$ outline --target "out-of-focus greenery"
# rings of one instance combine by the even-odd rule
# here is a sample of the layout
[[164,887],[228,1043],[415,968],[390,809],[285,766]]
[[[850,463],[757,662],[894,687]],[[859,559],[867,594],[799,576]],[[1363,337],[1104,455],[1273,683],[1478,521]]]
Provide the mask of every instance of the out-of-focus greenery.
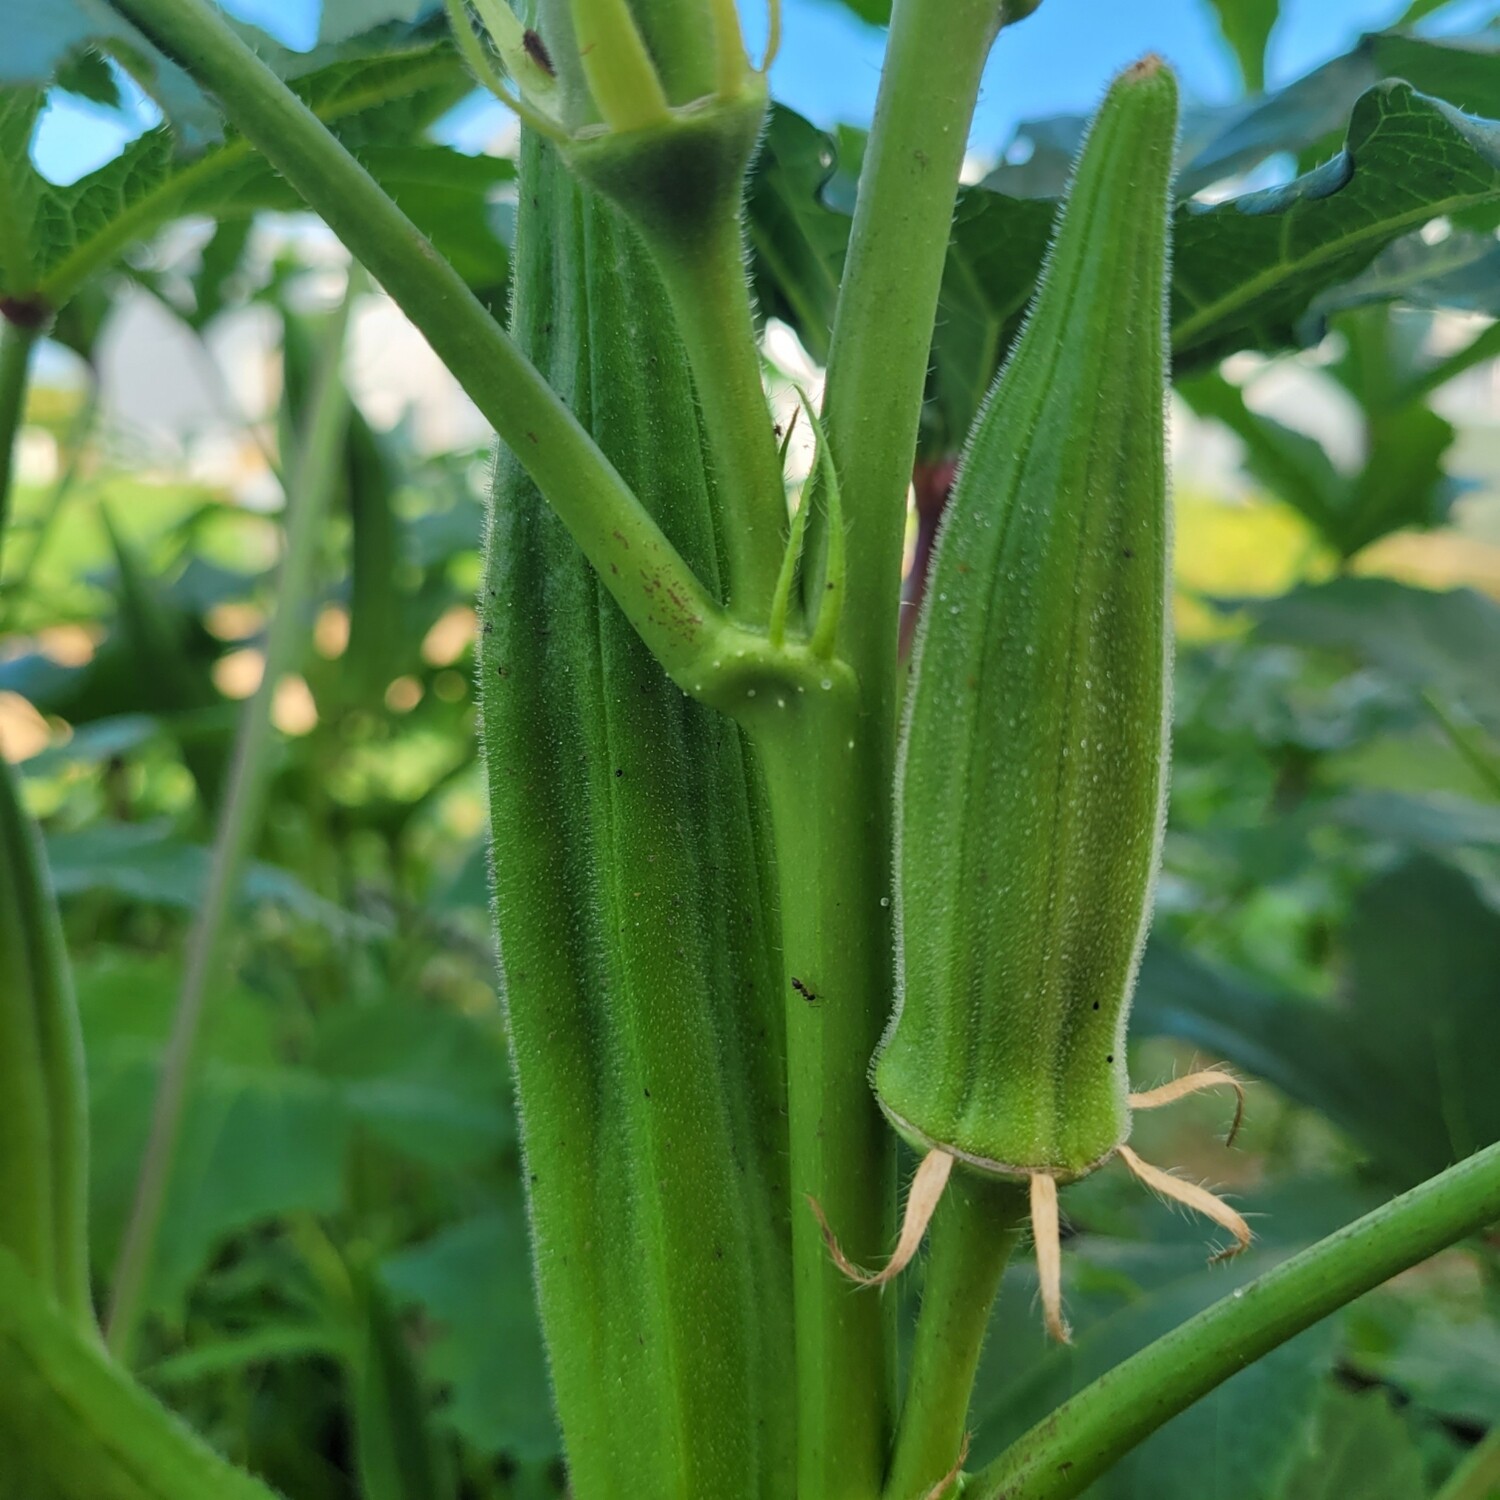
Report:
[[[1296,271],[1285,303],[1238,312],[1179,344],[1184,412],[1242,444],[1245,485],[1230,496],[1193,481],[1178,495],[1179,653],[1172,807],[1157,918],[1137,1002],[1133,1075],[1146,1085],[1196,1060],[1228,1059],[1252,1080],[1246,1131],[1231,1154],[1212,1141],[1222,1109],[1203,1098],[1138,1125],[1147,1156],[1230,1186],[1254,1220],[1260,1243],[1231,1269],[1202,1267],[1199,1227],[1173,1221],[1112,1170],[1069,1192],[1073,1348],[1043,1344],[1026,1264],[1009,1271],[973,1416],[978,1463],[1094,1375],[1266,1265],[1500,1134],[1500,446],[1493,378],[1467,341],[1488,339],[1495,287],[1454,275],[1494,260],[1494,202],[1436,234],[1400,237],[1354,287]],[[231,981],[211,998],[136,1360],[141,1376],[218,1447],[296,1500],[527,1496],[559,1493],[561,1466],[532,1299],[519,1158],[488,919],[472,644],[487,454],[421,451],[406,425],[379,432],[355,415],[300,671],[278,694],[279,750],[269,811],[235,917]],[[254,685],[274,592],[279,515],[247,506],[235,486],[139,465],[84,394],[40,383],[28,419],[58,445],[57,481],[18,490],[0,597],[0,731],[44,827],[83,1013],[92,1109],[94,1279],[107,1290],[131,1198],[239,704]],[[1500,1416],[1500,1260],[1494,1243],[1454,1249],[1293,1342],[1163,1429],[1091,1494],[1244,1499],[1431,1496]],[[1075,127],[1056,120],[1032,132],[1032,159],[965,193],[944,300],[923,462],[949,457],[1023,310],[1033,261],[1005,252],[1044,238]],[[287,208],[281,185],[242,167],[238,203],[204,200],[215,232],[185,260],[139,255],[74,303],[58,332],[88,361],[109,295],[144,286],[199,332],[255,303],[284,328],[285,410],[236,437],[249,470],[278,458],[300,415],[313,271],[258,251],[243,208]],[[1403,110],[1430,133],[1453,125],[1437,105],[1363,92],[1397,60],[1430,93],[1452,76],[1474,110],[1500,97],[1491,32],[1460,77],[1450,49],[1397,36],[1373,39],[1318,87],[1192,125],[1186,160],[1205,182],[1286,151],[1311,170],[1361,107],[1371,134]],[[841,257],[858,135],[844,132],[842,169],[822,136],[784,113],[773,122],[751,228],[761,298],[819,352],[828,267]],[[428,113],[363,120],[377,165],[471,256],[472,280],[501,298],[505,212],[490,200],[510,169],[399,155],[454,90],[439,62]],[[1354,434],[1354,462],[1270,417],[1257,392],[1289,371]],[[1209,211],[1188,203],[1176,329],[1192,322],[1184,265],[1217,275]],[[1270,349],[1305,341],[1313,351],[1213,369],[1221,337]],[[1458,378],[1490,381],[1490,406],[1437,411]],[[1443,146],[1454,172],[1479,173],[1485,153],[1459,131]],[[1230,37],[1252,80],[1265,50],[1259,21]],[[1259,223],[1321,201],[1303,179]]]

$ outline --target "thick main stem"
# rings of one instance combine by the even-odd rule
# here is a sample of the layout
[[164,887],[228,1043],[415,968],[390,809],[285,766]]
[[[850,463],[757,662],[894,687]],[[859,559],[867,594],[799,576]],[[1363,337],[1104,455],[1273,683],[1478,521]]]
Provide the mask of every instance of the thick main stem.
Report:
[[1402,1271],[1500,1218],[1500,1143],[1491,1146],[1388,1203],[1241,1288],[1106,1373],[1068,1401],[972,1479],[964,1492],[975,1500],[1070,1500],[1164,1423],[1249,1364],[1319,1320]]
[[228,917],[261,822],[274,742],[271,706],[280,678],[293,667],[305,638],[321,522],[339,472],[349,401],[340,370],[349,306],[362,279],[351,268],[350,287],[327,332],[315,374],[308,415],[289,472],[285,553],[278,583],[276,612],[269,630],[262,681],[242,713],[228,786],[219,819],[207,886],[188,941],[183,980],[163,1063],[134,1202],[118,1259],[106,1326],[106,1341],[112,1353],[126,1361],[141,1313],[177,1150],[204,1006],[222,966]]
[[986,1181],[962,1169],[954,1173],[933,1223],[922,1301],[892,1463],[884,1492],[885,1500],[925,1500],[955,1467],[963,1447],[967,1414],[989,1317],[1005,1266],[1024,1227],[1027,1213],[1026,1184]]
[[860,733],[854,704],[837,688],[811,702],[815,689],[752,729],[765,769],[776,843],[786,997],[800,1500],[868,1500],[879,1493],[893,1420],[895,1301],[854,1288],[833,1265],[807,1198],[815,1197],[850,1256],[861,1263],[879,1262],[889,1252],[894,1230],[894,1138],[877,1110],[868,1081],[868,1064],[891,1005],[892,959],[885,806],[889,795],[883,747]]
[[5,536],[8,527],[16,445],[23,418],[29,379],[30,363],[37,337],[37,331],[0,318],[0,562],[2,562]]

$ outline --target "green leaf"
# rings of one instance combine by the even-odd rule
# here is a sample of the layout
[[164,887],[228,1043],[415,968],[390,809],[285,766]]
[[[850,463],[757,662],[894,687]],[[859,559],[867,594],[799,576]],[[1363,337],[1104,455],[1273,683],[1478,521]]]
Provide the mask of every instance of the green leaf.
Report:
[[1460,1293],[1461,1282],[1451,1289],[1420,1285],[1405,1289],[1399,1282],[1351,1309],[1348,1363],[1363,1378],[1389,1385],[1422,1411],[1449,1422],[1488,1427],[1500,1420],[1500,1330],[1482,1285],[1472,1285],[1467,1296]]
[[349,1113],[385,1144],[420,1163],[451,1169],[477,1166],[516,1139],[508,1097],[508,1067],[499,1026],[405,1001],[371,1007],[351,1005],[332,1010],[319,1024],[311,1062],[324,1077],[339,1084]]
[[1500,124],[1470,118],[1401,82],[1386,82],[1363,94],[1353,109],[1344,150],[1335,158],[1287,185],[1209,206],[1188,202],[1179,209],[1176,222],[1172,325],[1175,356],[1180,367],[1202,364],[1239,349],[1273,349],[1296,344],[1298,322],[1317,295],[1363,271],[1381,249],[1427,221],[1500,199]]
[[1310,335],[1335,312],[1375,303],[1399,302],[1423,309],[1448,309],[1500,317],[1500,245],[1493,235],[1456,230],[1434,244],[1417,232],[1394,242],[1376,258],[1365,272],[1316,299],[1309,309]]
[[[1230,1267],[1205,1269],[1184,1247],[1173,1247],[1170,1259],[1183,1273],[1136,1282],[1139,1266],[1159,1267],[1162,1253],[1143,1261],[1140,1248],[1087,1237],[1066,1261],[1065,1282],[1100,1288],[1089,1300],[1098,1312],[1079,1306],[1074,1317],[1074,1345],[1042,1347],[1034,1359],[1016,1358],[1016,1319],[1030,1317],[1029,1274],[1008,1273],[991,1339],[1001,1358],[982,1365],[970,1418],[975,1433],[970,1466],[976,1468],[1086,1384],[1233,1290],[1280,1255],[1254,1250]],[[1273,1500],[1280,1480],[1306,1452],[1312,1410],[1335,1354],[1337,1324],[1316,1326],[1238,1375],[1148,1439],[1089,1493],[1109,1500]]]
[[[1500,201],[1500,125],[1463,116],[1438,99],[1422,96],[1403,83],[1379,83],[1353,101],[1344,150],[1322,166],[1282,187],[1214,203],[1180,202],[1174,220],[1172,330],[1177,368],[1194,371],[1235,350],[1292,348],[1321,335],[1320,301],[1365,270],[1380,252],[1433,219]],[[1050,234],[1055,201],[996,190],[995,184],[1021,185],[1016,173],[1036,173],[1030,162],[1025,169],[1003,168],[984,185],[961,192],[943,284],[922,440],[924,456],[959,450],[979,404],[1021,323]],[[815,358],[824,357],[850,219],[827,198],[836,163],[832,141],[787,110],[777,110],[750,199],[750,232],[758,294],[765,310],[791,323]],[[1445,46],[1436,55],[1450,63],[1454,52],[1500,75],[1493,54]],[[1071,124],[1058,120],[1047,160],[1067,161]],[[1280,148],[1235,146],[1235,162]],[[1370,58],[1362,52],[1347,66],[1367,80]],[[1382,510],[1390,497],[1382,494],[1369,502]],[[1401,56],[1393,43],[1378,55]]]
[[[336,1089],[310,1072],[283,1067],[277,1060],[271,1016],[265,1004],[234,986],[216,995],[207,1016],[153,1270],[148,1306],[165,1317],[177,1318],[185,1291],[223,1239],[240,1230],[296,1211],[331,1212],[341,1204],[348,1125]],[[169,961],[112,954],[106,961],[79,966],[77,979],[90,1077],[93,1255],[98,1266],[112,1265],[131,1201],[177,991],[177,966]]]
[[[26,152],[40,95],[35,88],[0,88],[0,143],[6,163],[0,179],[0,296],[35,297],[54,309],[67,304],[87,278],[115,260],[123,250],[178,215],[257,207],[257,194],[287,202],[286,190],[243,140],[234,137],[192,155],[184,154],[203,140],[168,96],[169,122],[132,141],[121,155],[70,187],[48,185],[32,168]],[[415,158],[399,155],[446,108],[470,89],[471,82],[447,43],[436,45],[406,27],[385,26],[363,32],[359,40],[298,55],[260,38],[258,49],[352,150],[394,149],[393,185],[399,192],[402,179],[418,210],[448,235],[449,243],[489,285],[505,283],[505,258],[491,256],[482,216],[476,222],[476,178],[488,189],[504,171],[439,147],[418,172]],[[442,226],[461,207],[451,231]],[[95,34],[84,24],[77,35]]]
[[1349,792],[1335,799],[1322,810],[1322,817],[1346,827],[1358,829],[1374,838],[1389,840],[1438,853],[1465,847],[1500,848],[1500,807],[1456,795],[1435,793],[1423,796],[1369,788]]
[[1500,917],[1466,874],[1421,855],[1365,886],[1343,938],[1345,981],[1340,998],[1331,1004],[1274,995],[1158,942],[1148,949],[1133,1019],[1137,1035],[1167,1035],[1202,1047],[1324,1113],[1357,1141],[1387,1183],[1407,1187],[1500,1137],[1500,1097],[1489,1078],[1485,1053],[1472,1040],[1485,1034],[1500,978]]
[[1338,471],[1319,442],[1247,407],[1242,392],[1217,373],[1179,381],[1179,391],[1199,415],[1220,420],[1245,444],[1245,468],[1270,494],[1297,509],[1341,556],[1347,558],[1384,536],[1404,528],[1428,529],[1443,523],[1457,490],[1442,464],[1455,436],[1453,426],[1423,405],[1406,404],[1367,415],[1365,435],[1369,450],[1362,468],[1351,477]]
[[[211,851],[204,846],[188,843],[173,836],[168,825],[161,822],[131,824],[102,821],[75,832],[50,834],[46,843],[58,894],[65,897],[104,891],[129,901],[184,910],[196,910],[206,884]],[[238,897],[243,909],[270,902],[337,933],[370,932],[370,924],[318,896],[289,871],[261,862],[249,866]]]
[[1300,587],[1287,595],[1254,605],[1256,639],[1334,651],[1377,670],[1419,694],[1440,699],[1477,721],[1492,736],[1500,737],[1500,681],[1493,669],[1500,656],[1500,605],[1470,589],[1433,592],[1381,578],[1341,578],[1322,585]]
[[483,1454],[504,1454],[521,1461],[549,1461],[559,1453],[559,1443],[552,1415],[549,1378],[532,1293],[528,1231],[518,1193],[502,1207],[444,1230],[427,1243],[385,1259],[381,1276],[399,1303],[418,1306],[440,1329],[427,1350],[428,1376],[449,1388],[444,1417],[463,1438]]
[[1311,1435],[1311,1450],[1274,1493],[1277,1500],[1425,1500],[1428,1495],[1421,1455],[1410,1432],[1382,1390],[1356,1394],[1330,1385],[1323,1391]]
[[748,193],[748,230],[752,253],[752,272],[759,306],[765,315],[777,317],[793,326],[814,361],[825,362],[851,219],[825,204],[823,193],[838,167],[833,140],[790,109],[779,105],[773,108]]
[[1264,89],[1265,53],[1269,38],[1279,16],[1279,0],[1210,0],[1221,31],[1235,56],[1247,91],[1257,94]]

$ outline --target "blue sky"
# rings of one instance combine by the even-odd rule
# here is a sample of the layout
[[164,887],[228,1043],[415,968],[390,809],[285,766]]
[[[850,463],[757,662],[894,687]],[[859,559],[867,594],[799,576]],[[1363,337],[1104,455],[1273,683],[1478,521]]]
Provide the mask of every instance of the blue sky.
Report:
[[[1033,16],[1003,36],[990,63],[972,137],[981,155],[996,156],[1021,119],[1089,110],[1112,73],[1147,50],[1161,53],[1176,65],[1188,94],[1209,103],[1234,97],[1236,73],[1203,0],[1047,0]],[[883,37],[832,0],[784,0],[784,42],[772,76],[775,95],[823,125],[868,122],[876,92]],[[1283,0],[1281,20],[1272,39],[1267,76],[1272,86],[1289,81],[1349,46],[1361,32],[1388,25],[1406,8],[1407,0]],[[109,158],[152,114],[143,100],[133,128],[89,105],[68,100],[49,109],[33,151],[40,169],[56,181],[71,181]],[[297,48],[309,46],[315,38],[321,0],[228,0],[226,7]],[[493,128],[488,104],[461,110],[454,124],[454,135],[465,147],[477,147]],[[1447,25],[1473,24],[1496,11],[1492,0],[1461,0],[1448,8]],[[763,27],[762,6],[741,0],[749,32]]]

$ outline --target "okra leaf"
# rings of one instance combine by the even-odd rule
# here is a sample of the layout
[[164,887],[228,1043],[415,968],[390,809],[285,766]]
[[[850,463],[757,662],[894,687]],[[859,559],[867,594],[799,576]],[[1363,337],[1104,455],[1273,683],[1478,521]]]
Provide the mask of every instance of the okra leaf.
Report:
[[486,1025],[480,1020],[404,1000],[333,1008],[318,1024],[309,1062],[321,1075],[339,1086],[346,1109],[377,1141],[413,1162],[452,1171],[476,1167],[516,1140],[509,1099],[507,1062],[498,1024]]
[[[103,820],[78,831],[50,833],[46,841],[56,889],[61,897],[104,892],[124,900],[170,909],[195,910],[203,896],[210,860],[209,848],[174,837],[164,823],[116,823]],[[354,916],[316,894],[289,871],[260,862],[249,865],[239,895],[245,908],[270,903],[337,934],[370,933],[370,921]]]
[[[981,1364],[970,1420],[974,1432],[971,1459],[980,1467],[1074,1392],[1270,1266],[1286,1252],[1278,1248],[1257,1248],[1228,1267],[1208,1269],[1187,1245],[1173,1245],[1169,1255],[1182,1274],[1159,1279],[1165,1257],[1158,1247],[1141,1247],[1085,1235],[1071,1259],[1068,1282],[1078,1290],[1073,1309],[1074,1343],[1069,1347],[1045,1346],[1023,1322],[1031,1313],[1033,1275],[1018,1264],[1007,1272],[987,1346],[996,1353]],[[1312,1415],[1336,1353],[1338,1323],[1332,1321],[1316,1326],[1241,1373],[1162,1428],[1095,1485],[1100,1500],[1277,1500],[1279,1486],[1305,1452]],[[1148,1266],[1147,1279],[1138,1280],[1140,1266]]]
[[1309,1437],[1309,1450],[1275,1492],[1275,1500],[1425,1500],[1429,1493],[1422,1456],[1410,1429],[1395,1410],[1386,1391],[1378,1389],[1357,1394],[1330,1384],[1323,1391]]
[[[331,1213],[342,1203],[344,1164],[351,1124],[337,1087],[309,1070],[280,1063],[272,1008],[236,983],[216,992],[205,1023],[185,1116],[181,1152],[168,1194],[148,1297],[150,1310],[175,1320],[187,1289],[225,1238],[238,1231],[295,1212]],[[78,966],[76,974],[80,1011],[89,1065],[92,1252],[101,1272],[112,1266],[133,1194],[166,1038],[176,1003],[178,971],[170,960],[107,951]]]
[[1162,940],[1148,948],[1133,1018],[1137,1035],[1165,1035],[1200,1046],[1323,1113],[1353,1137],[1380,1178],[1392,1186],[1407,1187],[1500,1138],[1500,1098],[1488,1076],[1487,1056],[1468,1039],[1485,1034],[1500,979],[1500,916],[1466,874],[1427,856],[1418,856],[1366,885],[1341,940],[1346,982],[1338,1001],[1325,1003],[1268,993],[1254,984],[1198,962]]
[[1308,316],[1316,320],[1310,332],[1335,312],[1366,305],[1396,302],[1423,309],[1446,309],[1500,317],[1500,244],[1493,235],[1457,230],[1432,244],[1419,233],[1407,236],[1384,249],[1365,272],[1314,300]]
[[1390,579],[1345,577],[1325,584],[1299,587],[1286,595],[1252,605],[1257,639],[1331,651],[1375,669],[1424,698],[1436,700],[1482,726],[1493,737],[1500,738],[1500,683],[1492,667],[1500,657],[1500,605],[1469,588],[1442,592],[1410,587]]
[[[1315,141],[1330,124],[1348,121],[1344,148],[1323,165],[1285,185],[1212,204],[1184,201],[1177,207],[1174,230],[1172,332],[1176,367],[1192,372],[1237,349],[1288,349],[1318,338],[1338,288],[1364,274],[1381,252],[1434,219],[1500,204],[1500,124],[1468,117],[1400,82],[1375,83],[1329,116],[1327,100],[1304,134]],[[1038,169],[1030,162],[961,192],[939,308],[922,442],[923,456],[956,452],[1025,312],[1050,233],[1055,200],[996,190],[998,184],[1034,189]],[[832,141],[788,111],[778,110],[750,199],[750,233],[762,307],[792,323],[816,359],[826,350],[836,286],[850,221],[825,191],[837,167]],[[1372,61],[1414,59],[1445,95],[1491,103],[1500,115],[1500,54],[1487,44],[1438,46],[1381,37],[1344,66],[1368,86]],[[1421,305],[1437,305],[1449,290],[1463,306],[1477,294],[1468,281],[1430,277],[1422,279]],[[1221,165],[1230,170],[1247,164],[1249,147],[1236,147]],[[1060,177],[1069,152],[1061,140],[1048,154]],[[1255,160],[1287,144],[1268,136],[1256,147]],[[1382,288],[1376,279],[1364,286],[1360,300],[1375,300]],[[1406,285],[1394,278],[1383,288],[1388,297],[1401,297]]]
[[[63,307],[89,277],[113,262],[124,250],[178,216],[258,207],[257,194],[274,196],[274,206],[291,206],[274,175],[243,139],[232,136],[207,146],[185,128],[179,114],[137,138],[120,155],[73,185],[61,187],[46,182],[32,167],[27,152],[41,97],[40,88],[20,85],[0,89],[0,143],[6,161],[0,177],[0,297],[35,301],[43,311]],[[470,80],[447,45],[412,40],[406,28],[393,39],[389,28],[366,34],[357,44],[293,54],[261,40],[260,47],[305,102],[356,152],[384,146],[407,146],[441,111],[468,91]],[[491,168],[457,166],[448,152],[441,162],[429,158],[425,177],[415,179],[412,160],[398,157],[391,166],[398,194],[403,180],[430,226],[454,212],[453,190],[492,186]],[[460,253],[472,244],[473,206],[469,207],[463,232],[450,236]],[[486,286],[496,269],[484,255]]]
[[531,1291],[530,1243],[518,1189],[494,1209],[443,1230],[426,1242],[385,1259],[380,1274],[399,1305],[419,1307],[437,1330],[426,1352],[428,1378],[447,1387],[449,1400],[439,1409],[443,1419],[480,1453],[506,1456],[523,1464],[550,1463],[561,1448],[552,1415],[547,1365]]
[[850,217],[828,205],[823,193],[839,166],[834,144],[828,136],[790,109],[779,105],[773,108],[749,190],[747,218],[756,295],[761,311],[791,324],[814,360],[825,361],[850,227]]
[[1492,1425],[1500,1408],[1500,1324],[1493,1316],[1481,1285],[1457,1283],[1411,1289],[1397,1284],[1355,1305],[1350,1311],[1347,1362],[1361,1378],[1379,1382],[1402,1394],[1416,1407],[1443,1420],[1482,1428]]
[[1386,82],[1362,94],[1352,113],[1344,150],[1332,160],[1286,185],[1212,205],[1184,202],[1176,215],[1172,323],[1174,354],[1179,367],[1199,365],[1241,348],[1273,349],[1296,344],[1299,320],[1317,295],[1363,271],[1384,246],[1429,221],[1500,199],[1500,123],[1470,118],[1401,82]]

